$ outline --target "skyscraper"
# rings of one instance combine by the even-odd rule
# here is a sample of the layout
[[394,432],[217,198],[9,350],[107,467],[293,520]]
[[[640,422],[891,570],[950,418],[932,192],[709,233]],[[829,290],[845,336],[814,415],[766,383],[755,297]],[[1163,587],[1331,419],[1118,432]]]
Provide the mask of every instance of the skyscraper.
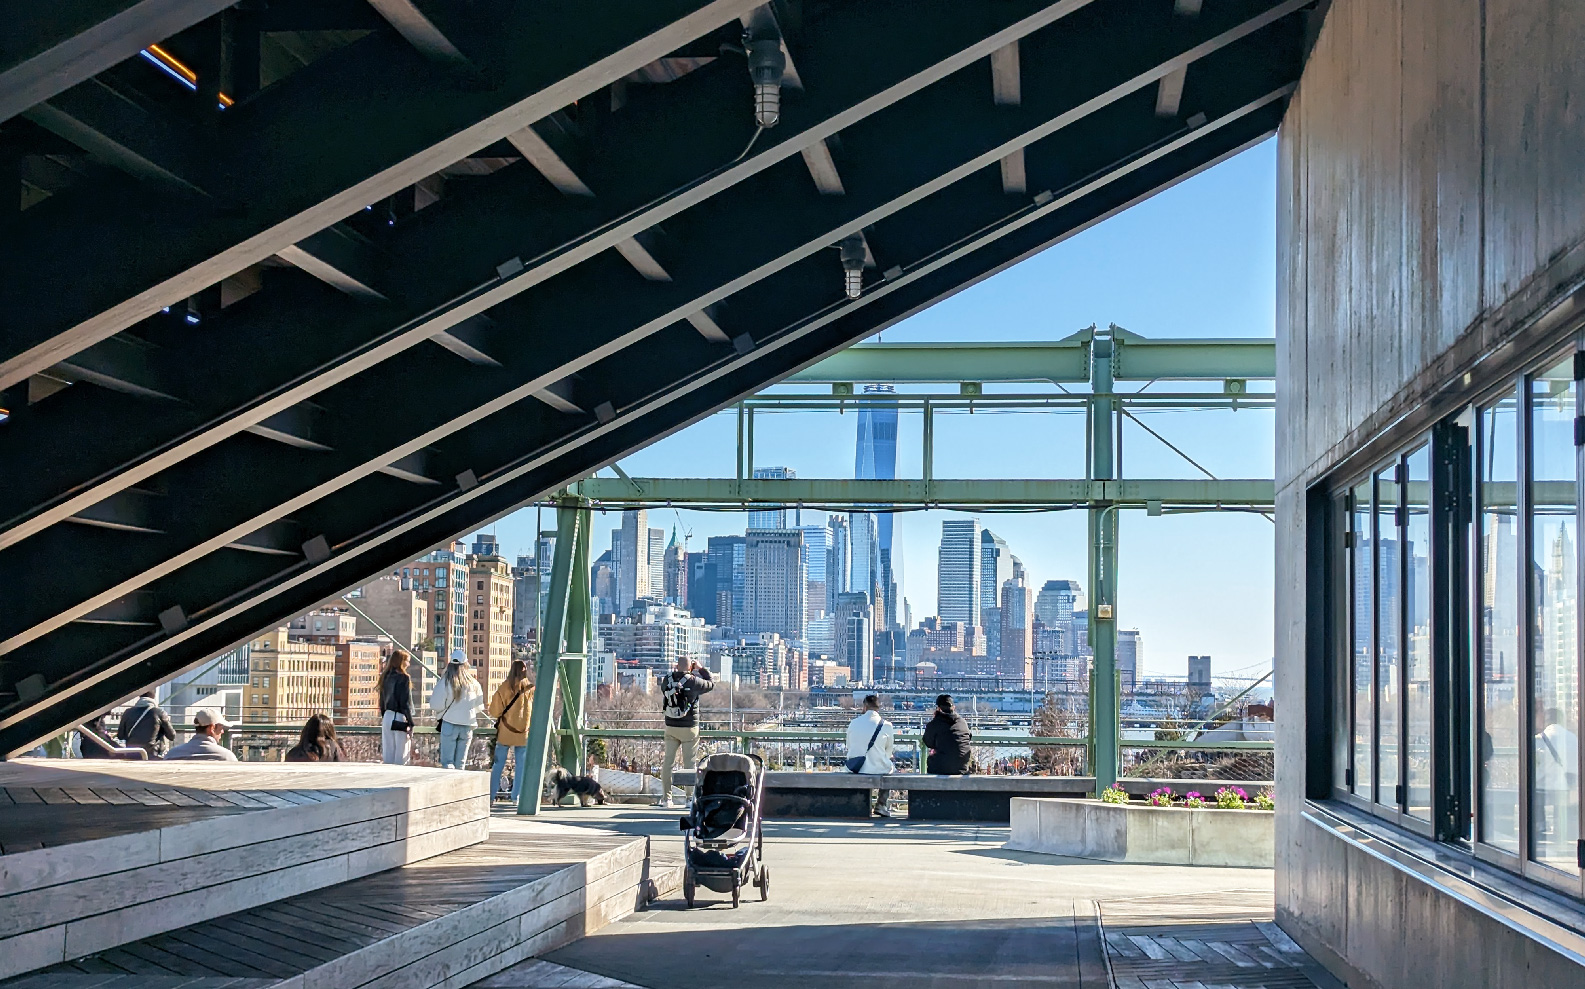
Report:
[[982,617],[986,646],[986,659],[995,661],[1001,657],[1001,605],[992,606],[986,604],[982,609]]
[[1188,684],[1192,687],[1209,688],[1211,684],[1211,656],[1207,655],[1201,656],[1190,655],[1188,659]]
[[1012,577],[1012,565],[1013,557],[1008,548],[1006,541],[988,529],[982,529],[981,536],[980,598],[983,608],[997,606],[1000,601],[1002,585]]
[[[488,694],[507,676],[511,661],[511,635],[513,619],[514,590],[508,563],[504,557],[491,554],[476,554],[468,558],[469,567],[467,597],[469,636],[467,654],[478,678]],[[484,544],[484,548],[495,548],[496,544],[492,541]]]
[[825,522],[830,534],[827,554],[826,581],[828,598],[834,608],[835,595],[851,590],[851,534],[849,517],[841,514],[830,514]]
[[831,531],[825,523],[804,525],[799,527],[804,536],[804,561],[807,580],[806,607],[811,621],[834,610],[832,598],[834,592],[829,583],[829,555],[831,548]]
[[1035,603],[1035,615],[1046,628],[1062,628],[1071,624],[1082,597],[1082,591],[1078,582],[1071,580],[1048,580],[1043,584]]
[[612,533],[612,560],[617,582],[616,609],[620,613],[633,606],[636,600],[650,595],[649,541],[646,509],[624,511],[621,528]]
[[1124,693],[1131,692],[1135,689],[1139,667],[1143,658],[1143,645],[1140,630],[1117,630],[1116,654],[1116,662],[1119,678],[1120,688]]
[[[748,512],[747,529],[783,529],[788,528],[787,511],[784,505],[762,507]],[[796,477],[796,471],[789,467],[774,466],[754,468],[751,476],[756,479],[791,479]]]
[[649,597],[658,601],[664,598],[665,578],[665,530],[660,528],[648,528],[647,533],[647,561],[649,569]]
[[706,564],[701,578],[714,581],[707,591],[697,596],[693,610],[712,624],[723,627],[736,627],[744,608],[746,539],[742,536],[712,536],[707,539]]
[[537,634],[537,627],[549,589],[549,578],[553,561],[556,536],[555,530],[542,530],[533,554],[520,554],[511,572],[514,586],[513,640],[525,644],[532,634]]
[[1001,678],[1019,681],[1026,687],[1032,685],[1034,652],[1033,633],[1034,615],[1034,591],[1026,583],[1020,568],[1001,588],[1000,623],[1000,653],[997,664],[998,673]]
[[453,649],[464,649],[468,646],[467,607],[468,567],[462,543],[456,542],[435,550],[391,572],[402,581],[402,588],[416,592],[424,598],[432,625],[426,637],[433,637],[433,647],[437,655],[444,657]]
[[938,614],[943,622],[961,622],[968,626],[979,626],[981,622],[981,569],[982,553],[981,526],[977,520],[943,520],[938,562]]
[[869,684],[874,682],[874,636],[871,601],[866,593],[860,591],[838,594],[836,600],[836,609],[833,615],[833,643],[832,657],[838,664],[848,666],[853,679]]
[[803,533],[799,530],[749,530],[745,538],[745,584],[743,617],[740,630],[753,633],[778,633],[785,639],[803,642],[807,628],[806,573],[803,562]]
[[[896,400],[872,399],[861,403],[857,417],[857,437],[855,463],[855,478],[895,480],[898,416]],[[873,597],[876,628],[889,629],[896,624],[895,579],[893,573],[893,519],[889,511],[875,514],[875,570],[872,580],[877,596]],[[864,387],[864,395],[890,395],[896,393],[893,385],[869,384]]]
[[688,555],[683,546],[678,543],[676,528],[674,526],[670,541],[664,551],[664,592],[665,602],[681,608],[688,607],[689,574]]
[[845,590],[852,592],[863,592],[870,595],[872,601],[878,600],[881,576],[879,550],[879,517],[876,513],[854,512],[849,514],[850,551],[849,560],[849,577]]

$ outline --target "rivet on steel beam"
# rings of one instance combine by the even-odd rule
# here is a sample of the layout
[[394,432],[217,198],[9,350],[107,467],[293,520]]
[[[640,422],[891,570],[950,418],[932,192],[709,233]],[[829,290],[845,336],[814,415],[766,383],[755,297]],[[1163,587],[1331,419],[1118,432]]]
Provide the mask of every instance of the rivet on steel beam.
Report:
[[169,635],[175,634],[187,628],[187,619],[183,610],[180,606],[173,606],[162,611],[158,615],[159,622],[164,632]]
[[328,559],[331,554],[327,538],[322,534],[316,536],[302,544],[302,551],[308,562],[316,564]]

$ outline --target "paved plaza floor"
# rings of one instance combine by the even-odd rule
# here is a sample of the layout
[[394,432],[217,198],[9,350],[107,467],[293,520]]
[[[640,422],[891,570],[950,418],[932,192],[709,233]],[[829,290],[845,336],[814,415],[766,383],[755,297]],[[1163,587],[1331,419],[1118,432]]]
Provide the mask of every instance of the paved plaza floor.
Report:
[[[1337,984],[1272,924],[1272,874],[1269,870],[1123,865],[1005,851],[1006,826],[877,820],[869,822],[774,821],[767,824],[765,856],[772,874],[770,901],[761,903],[754,889],[738,909],[702,890],[695,909],[669,899],[547,956],[573,985],[625,983],[650,989],[966,987],[1073,987],[1077,989],[1203,989],[1224,985],[1244,989],[1330,989]],[[681,857],[678,812],[636,807],[548,810],[544,819],[650,835],[657,857]]]

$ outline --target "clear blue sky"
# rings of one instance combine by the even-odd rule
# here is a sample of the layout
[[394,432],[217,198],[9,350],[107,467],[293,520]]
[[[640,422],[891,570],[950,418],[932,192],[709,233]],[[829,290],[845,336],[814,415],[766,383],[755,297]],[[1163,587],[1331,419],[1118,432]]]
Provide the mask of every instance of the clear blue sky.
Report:
[[[889,329],[883,340],[918,341],[1057,339],[1088,325],[1113,323],[1149,337],[1271,337],[1275,321],[1275,141],[1268,141]],[[1273,524],[1256,515],[1209,514],[1155,518],[1125,512],[1120,539],[1119,627],[1142,629],[1147,672],[1183,676],[1187,655],[1210,653],[1216,675],[1269,667],[1273,649]],[[1068,415],[983,414],[937,419],[937,476],[1083,477],[1082,422]],[[1220,477],[1271,477],[1274,469],[1274,420],[1270,412],[1247,411],[1155,415],[1149,424]],[[852,477],[855,416],[803,414],[760,418],[756,425],[756,466],[786,465],[806,477]],[[1004,536],[1038,583],[1055,577],[1085,581],[1085,516],[1074,512],[1031,515],[981,515],[982,522]],[[732,476],[734,419],[719,414],[623,460],[624,470],[638,476]],[[898,515],[902,583],[916,620],[934,613],[936,552],[943,512]],[[1130,425],[1124,436],[1124,472],[1133,477],[1195,477],[1197,472],[1142,431]],[[741,514],[655,511],[650,526],[691,526],[695,548],[708,536],[743,531]],[[531,546],[534,512],[527,508],[494,527],[507,554]],[[920,476],[919,423],[904,416],[900,426],[898,476]],[[604,552],[620,515],[596,515],[594,553]]]

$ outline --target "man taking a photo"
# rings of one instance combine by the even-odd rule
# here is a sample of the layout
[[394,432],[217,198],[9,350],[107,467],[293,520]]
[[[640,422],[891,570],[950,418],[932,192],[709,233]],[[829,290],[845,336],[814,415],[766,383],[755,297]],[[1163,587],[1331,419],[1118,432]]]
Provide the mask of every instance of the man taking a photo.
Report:
[[696,750],[699,737],[698,720],[698,703],[701,696],[713,689],[714,684],[709,670],[684,657],[678,657],[674,670],[661,679],[661,686],[665,720],[663,761],[661,771],[661,794],[656,806],[670,808],[671,780],[674,761],[680,747],[685,768],[690,770],[696,767]]

